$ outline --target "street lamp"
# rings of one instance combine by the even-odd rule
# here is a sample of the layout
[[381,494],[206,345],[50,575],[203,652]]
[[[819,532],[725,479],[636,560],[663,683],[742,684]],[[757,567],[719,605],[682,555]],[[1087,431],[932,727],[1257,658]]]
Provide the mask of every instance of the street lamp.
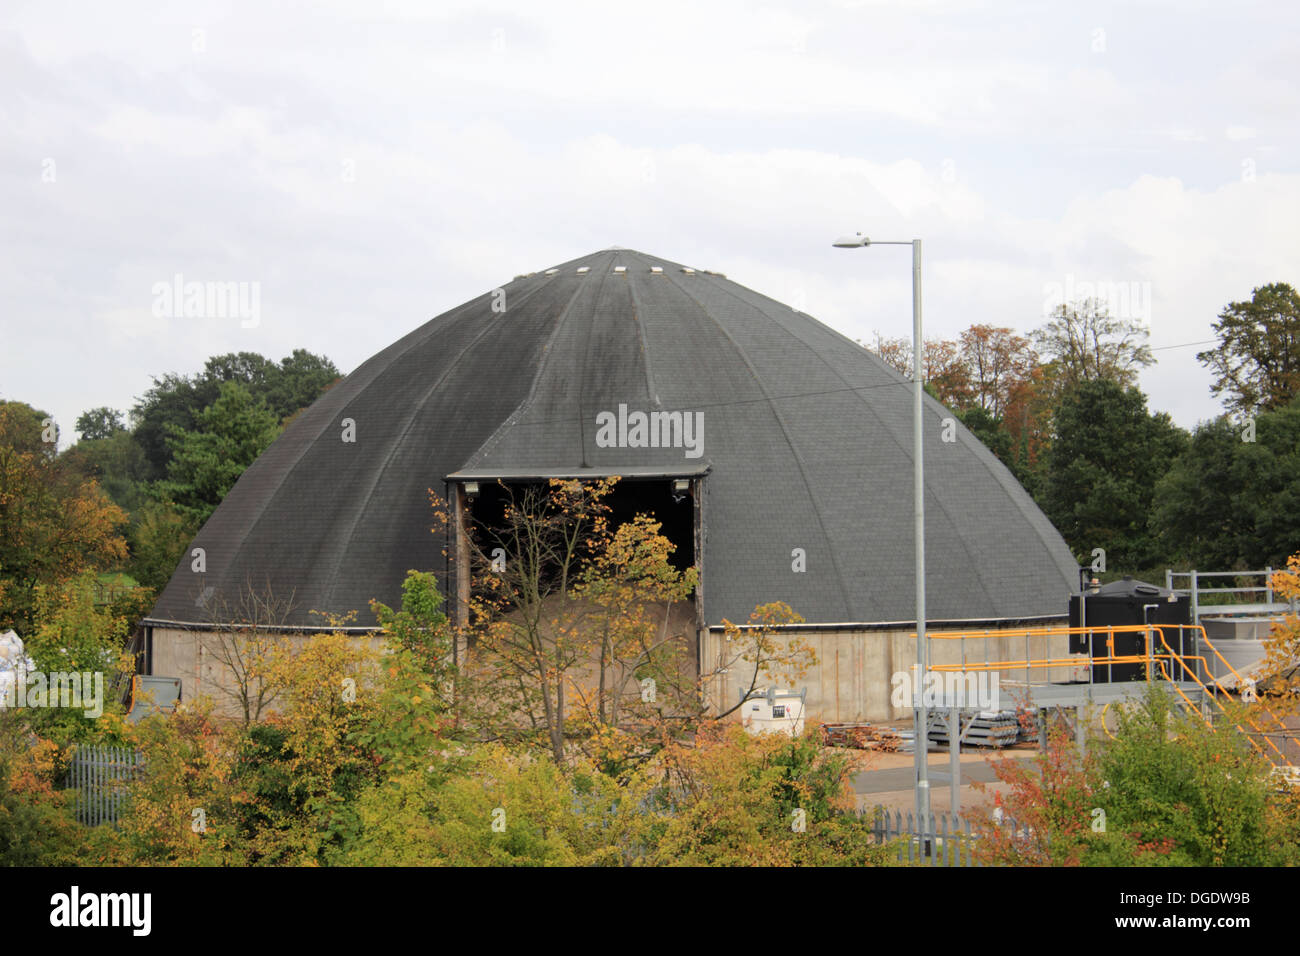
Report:
[[928,710],[925,704],[923,687],[928,667],[928,640],[926,630],[923,455],[922,437],[923,391],[921,283],[922,244],[920,239],[909,241],[874,241],[859,233],[852,236],[838,238],[833,244],[836,248],[859,248],[875,245],[911,245],[913,252],[913,375],[914,397],[913,446],[914,462],[914,512],[917,651],[916,664],[921,686],[914,695],[915,806],[923,854],[928,850],[930,822],[930,795],[928,769]]

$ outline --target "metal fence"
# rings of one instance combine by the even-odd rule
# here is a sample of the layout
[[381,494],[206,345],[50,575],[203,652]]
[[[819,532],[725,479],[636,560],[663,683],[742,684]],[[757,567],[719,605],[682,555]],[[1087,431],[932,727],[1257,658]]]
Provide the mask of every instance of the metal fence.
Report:
[[77,747],[71,758],[66,777],[66,786],[77,791],[75,804],[77,820],[86,825],[116,824],[125,801],[127,786],[138,774],[143,762],[141,753],[131,748],[100,745],[83,745]]
[[[1166,570],[1166,588],[1190,597],[1193,624],[1198,623],[1203,612],[1249,611],[1266,614],[1297,611],[1297,602],[1294,597],[1285,602],[1280,601],[1274,589],[1272,578],[1276,569],[1269,566],[1261,571],[1253,570],[1218,572]],[[1202,580],[1212,578],[1248,579],[1255,578],[1263,579],[1260,586],[1232,586],[1220,587],[1202,586]],[[1187,586],[1177,587],[1175,582],[1186,579]],[[1259,600],[1256,595],[1263,595],[1263,603],[1245,603]],[[1202,595],[1211,599],[1202,605]]]
[[[881,806],[864,812],[871,817],[872,834],[877,844],[884,844],[897,841],[897,862],[902,863],[936,866],[967,867],[984,865],[975,861],[974,850],[979,836],[973,832],[970,820],[947,813],[931,814],[929,833],[931,841],[929,852],[923,847],[913,813],[898,811],[889,812]],[[1020,826],[1008,817],[998,827],[1015,837],[1026,838],[1030,836],[1030,828]]]

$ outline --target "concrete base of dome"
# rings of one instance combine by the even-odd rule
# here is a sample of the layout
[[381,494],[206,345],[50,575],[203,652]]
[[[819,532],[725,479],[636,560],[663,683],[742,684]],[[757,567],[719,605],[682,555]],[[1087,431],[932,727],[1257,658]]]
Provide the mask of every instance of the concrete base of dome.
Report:
[[[794,682],[773,681],[771,675],[761,675],[757,686],[778,685],[795,691],[806,690],[805,719],[820,722],[898,721],[911,718],[911,706],[899,706],[895,692],[900,675],[910,675],[915,661],[914,628],[911,624],[794,627],[778,633],[776,640],[800,640],[813,646],[818,662]],[[185,702],[208,696],[220,715],[239,720],[243,715],[238,678],[228,664],[224,632],[155,625],[152,629],[149,673],[180,678]],[[750,687],[753,669],[735,661],[722,630],[705,628],[698,633],[699,672],[710,676],[705,683],[706,696],[716,713],[727,710],[737,704],[741,690]],[[977,654],[980,660],[1025,660],[1024,640],[999,633],[1031,626],[1059,626],[1064,622],[1056,616],[1027,620],[981,623],[977,627],[989,637],[965,642],[967,655]],[[945,633],[970,632],[976,625],[971,622],[951,623],[931,624],[931,659],[934,664],[961,664],[962,642],[942,638]],[[1040,641],[1033,649],[1033,656],[1068,657],[1068,637],[1052,637],[1045,648]],[[264,632],[263,640],[299,644],[313,639],[313,632]],[[1016,674],[1002,674],[1002,695],[1007,706],[1014,706]],[[1034,680],[1071,680],[1067,667],[1034,672]],[[352,639],[378,645],[380,638],[363,632]]]

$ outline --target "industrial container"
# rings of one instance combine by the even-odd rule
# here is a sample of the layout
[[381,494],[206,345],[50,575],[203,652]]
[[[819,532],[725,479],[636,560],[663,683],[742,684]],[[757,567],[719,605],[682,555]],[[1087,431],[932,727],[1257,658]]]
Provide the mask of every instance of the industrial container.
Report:
[[[1071,596],[1069,607],[1070,627],[1117,626],[1154,624],[1163,625],[1190,625],[1190,603],[1187,598],[1168,589],[1136,580],[1126,575],[1122,580],[1085,590],[1082,595]],[[1092,677],[1093,683],[1145,680],[1147,675],[1145,663],[1107,664],[1107,631],[1091,631],[1070,636],[1070,653],[1090,653],[1094,663]],[[1113,656],[1121,657],[1147,654],[1147,642],[1144,634],[1136,632],[1114,634]],[[1163,632],[1169,645],[1180,654],[1195,655],[1195,635],[1188,629],[1166,627]],[[1169,661],[1166,665],[1169,677],[1178,680],[1191,679],[1177,662]],[[1153,644],[1156,653],[1167,653],[1156,636]]]

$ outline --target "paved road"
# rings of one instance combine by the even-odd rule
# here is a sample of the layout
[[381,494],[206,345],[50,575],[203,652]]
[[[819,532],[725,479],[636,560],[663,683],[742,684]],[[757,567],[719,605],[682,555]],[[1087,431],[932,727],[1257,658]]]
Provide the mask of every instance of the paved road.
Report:
[[[902,767],[860,772],[853,777],[854,791],[859,794],[892,792],[913,789],[915,767]],[[963,762],[961,768],[963,785],[977,781],[989,783],[998,780],[992,768],[982,761],[977,763]],[[932,760],[930,764],[930,773],[947,772],[948,766],[946,760],[941,766]],[[932,779],[932,787],[948,789],[949,783],[945,780],[941,782]],[[1019,762],[1033,760],[1031,756],[1008,758]]]

